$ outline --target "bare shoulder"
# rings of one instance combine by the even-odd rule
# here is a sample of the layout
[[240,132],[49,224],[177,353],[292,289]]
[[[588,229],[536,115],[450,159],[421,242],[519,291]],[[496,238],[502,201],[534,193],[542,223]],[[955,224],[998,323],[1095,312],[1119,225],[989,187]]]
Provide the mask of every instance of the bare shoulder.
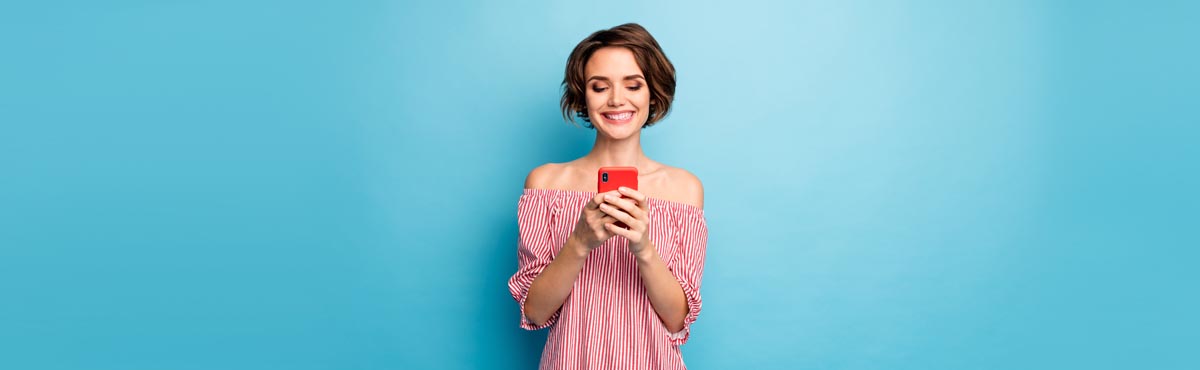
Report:
[[665,171],[668,185],[672,196],[676,201],[694,206],[703,210],[704,196],[703,186],[699,178],[690,172],[684,169],[676,167],[667,167]]
[[526,179],[524,187],[528,189],[542,189],[553,188],[562,176],[565,169],[564,164],[558,163],[546,163],[531,170]]
[[[576,161],[560,163],[547,163],[533,169],[526,178],[525,188],[530,189],[546,189],[580,191],[587,191],[594,190],[594,183],[589,183],[589,178],[586,173],[582,170]],[[590,181],[594,181],[594,177],[590,177]]]

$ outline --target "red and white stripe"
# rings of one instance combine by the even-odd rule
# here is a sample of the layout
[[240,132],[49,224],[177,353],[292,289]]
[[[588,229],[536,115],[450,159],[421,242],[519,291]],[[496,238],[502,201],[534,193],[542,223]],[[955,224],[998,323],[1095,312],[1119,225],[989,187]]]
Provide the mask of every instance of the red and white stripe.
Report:
[[520,236],[518,247],[518,270],[509,281],[510,292],[522,310],[520,327],[530,330],[551,328],[541,358],[540,369],[686,369],[679,347],[688,340],[691,324],[696,320],[701,308],[700,287],[704,264],[707,233],[703,210],[685,204],[650,198],[650,238],[669,270],[683,288],[689,309],[683,331],[670,333],[654,311],[638,273],[635,258],[628,250],[627,241],[621,237],[613,237],[591,252],[575,281],[571,292],[561,308],[542,326],[534,326],[524,315],[524,303],[530,286],[557,254],[574,227],[585,204],[596,193],[563,190],[525,189],[518,205]]

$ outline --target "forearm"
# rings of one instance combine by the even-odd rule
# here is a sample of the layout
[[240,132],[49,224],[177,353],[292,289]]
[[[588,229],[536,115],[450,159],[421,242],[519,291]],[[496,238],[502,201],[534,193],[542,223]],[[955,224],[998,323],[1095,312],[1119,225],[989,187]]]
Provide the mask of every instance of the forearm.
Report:
[[659,256],[656,247],[650,246],[636,256],[639,273],[651,303],[655,311],[668,330],[673,333],[682,330],[684,325],[684,320],[689,310],[683,290],[680,284],[670,272],[665,264]]
[[531,284],[525,302],[525,313],[527,318],[536,325],[541,325],[551,318],[562,305],[571,292],[574,282],[585,263],[588,252],[587,248],[573,238],[568,238],[560,252],[554,259]]

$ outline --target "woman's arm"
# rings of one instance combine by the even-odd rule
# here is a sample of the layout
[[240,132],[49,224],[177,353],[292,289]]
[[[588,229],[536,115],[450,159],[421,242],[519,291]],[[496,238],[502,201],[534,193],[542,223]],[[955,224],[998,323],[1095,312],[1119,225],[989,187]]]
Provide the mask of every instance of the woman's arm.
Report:
[[[628,238],[630,251],[635,255],[640,276],[654,310],[669,331],[675,333],[685,329],[685,320],[690,310],[682,285],[672,274],[658,253],[657,248],[648,237],[649,212],[647,197],[634,189],[620,188],[620,194],[633,199],[636,203],[613,196],[606,197],[600,209],[609,215],[629,226],[628,230],[611,224],[605,225],[611,233]],[[697,203],[702,202],[701,196]]]
[[555,258],[532,283],[529,289],[524,308],[527,318],[536,325],[540,326],[550,319],[562,305],[571,292],[573,285],[586,260],[589,250],[573,236],[568,238],[562,249]]
[[659,256],[656,247],[651,244],[635,255],[640,276],[645,287],[650,301],[655,311],[668,330],[673,333],[683,330],[685,317],[690,313],[683,290],[680,284],[669,271],[666,265]]
[[[598,205],[605,193],[601,193],[592,198],[585,206],[581,213],[573,231],[566,241],[557,255],[533,281],[530,286],[525,301],[524,311],[526,318],[537,326],[541,326],[553,317],[570,294],[574,284],[591,250],[597,247],[612,236],[602,225],[616,221],[598,209]],[[526,180],[525,188],[540,188],[559,174],[554,164],[548,164],[539,167],[530,173]]]

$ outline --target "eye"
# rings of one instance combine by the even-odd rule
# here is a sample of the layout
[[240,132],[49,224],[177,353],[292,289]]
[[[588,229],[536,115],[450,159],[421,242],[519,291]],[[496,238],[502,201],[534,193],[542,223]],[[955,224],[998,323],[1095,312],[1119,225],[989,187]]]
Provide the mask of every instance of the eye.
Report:
[[635,91],[639,90],[643,87],[642,84],[639,83],[628,87],[629,90],[631,91]]
[[593,91],[599,93],[599,92],[603,92],[607,90],[607,87],[603,87],[598,85],[594,85],[592,88]]

